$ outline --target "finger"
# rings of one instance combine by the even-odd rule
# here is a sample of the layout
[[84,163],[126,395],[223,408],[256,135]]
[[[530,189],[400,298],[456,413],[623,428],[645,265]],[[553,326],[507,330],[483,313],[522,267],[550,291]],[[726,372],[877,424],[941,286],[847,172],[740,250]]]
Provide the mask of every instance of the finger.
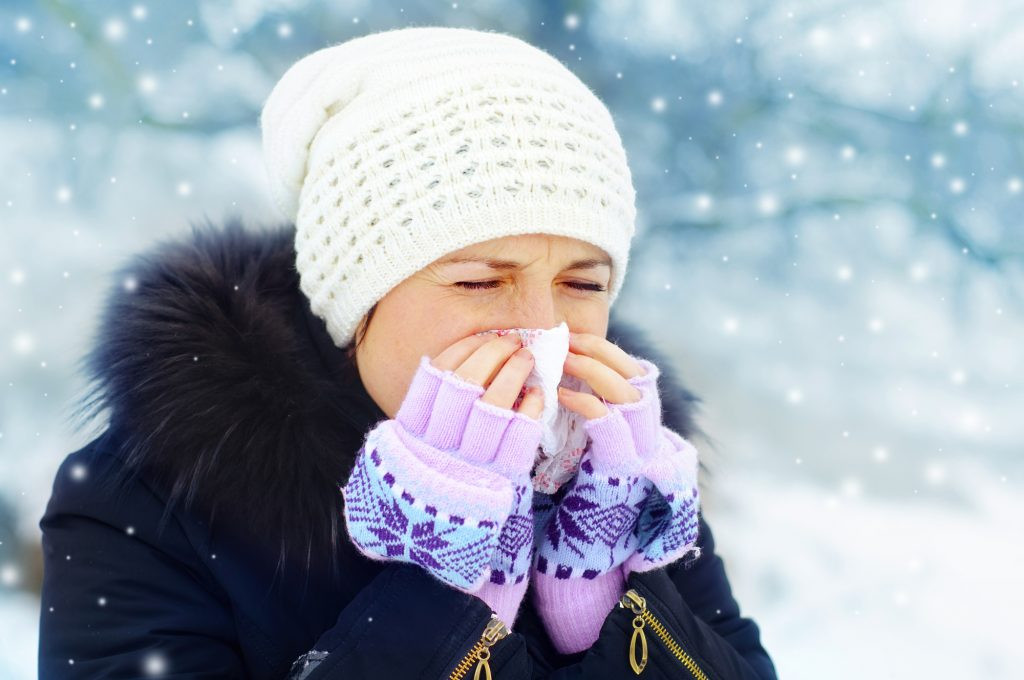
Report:
[[502,408],[511,409],[534,365],[534,358],[529,349],[519,348],[502,366],[482,396],[480,400]]
[[[463,380],[453,372],[444,372],[432,409],[430,418],[422,439],[432,447],[442,450],[448,450],[457,447],[461,439],[468,418],[473,405],[482,395],[484,388],[474,383]],[[437,404],[442,404],[444,408],[438,408]]]
[[544,403],[543,392],[538,388],[534,386],[526,388],[526,392],[519,405],[518,412],[534,419],[539,419],[543,411]]
[[626,379],[643,375],[645,370],[637,361],[624,350],[605,338],[595,334],[583,333],[570,333],[570,349],[576,353],[588,356],[599,361],[614,370]]
[[474,335],[463,338],[448,347],[431,360],[432,365],[442,370],[453,370],[460,365],[479,348],[497,337],[494,333],[480,335]]
[[521,338],[518,333],[511,333],[504,336],[498,337],[486,342],[479,347],[454,370],[455,374],[467,381],[487,387],[509,358],[521,345]]
[[528,473],[536,461],[536,455],[542,438],[543,432],[541,425],[537,420],[516,415],[512,419],[502,437],[500,445],[494,461],[494,468],[506,477],[517,479]]
[[637,388],[627,382],[626,378],[597,359],[570,351],[564,365],[564,372],[585,381],[594,392],[607,401],[618,404],[635,402],[641,398],[642,394]]
[[608,414],[609,410],[605,404],[597,397],[565,388],[559,386],[558,391],[559,401],[567,408],[583,416],[588,420],[600,418]]

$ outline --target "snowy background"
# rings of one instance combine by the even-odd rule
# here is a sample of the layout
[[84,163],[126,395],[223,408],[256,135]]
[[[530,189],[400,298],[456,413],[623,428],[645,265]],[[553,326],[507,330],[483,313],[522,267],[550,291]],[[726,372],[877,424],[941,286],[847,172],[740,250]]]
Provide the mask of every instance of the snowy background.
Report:
[[257,118],[263,100],[288,65],[309,51],[375,30],[429,23],[503,30],[557,55],[599,94],[616,116],[638,188],[639,231],[619,312],[645,328],[703,402],[701,422],[713,441],[696,441],[711,472],[704,480],[706,511],[743,612],[757,621],[782,678],[1020,678],[1024,649],[1013,632],[1024,603],[1020,566],[1024,561],[1024,350],[1024,4],[1017,2],[671,2],[667,0],[580,2],[305,2],[301,0],[185,0],[157,3],[4,0],[0,8],[0,655],[0,678],[35,678],[41,570],[38,524],[59,462],[88,440],[67,419],[84,387],[78,363],[91,337],[111,271],[127,257],[194,224],[238,214],[254,227],[276,221],[263,174]]

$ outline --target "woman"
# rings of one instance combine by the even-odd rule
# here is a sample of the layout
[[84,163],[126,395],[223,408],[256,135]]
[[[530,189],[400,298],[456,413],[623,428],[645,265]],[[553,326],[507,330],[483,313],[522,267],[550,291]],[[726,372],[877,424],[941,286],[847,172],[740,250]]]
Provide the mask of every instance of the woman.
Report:
[[[508,35],[430,26],[373,34],[312,53],[288,70],[264,106],[263,133],[274,196],[295,223],[264,234],[248,233],[237,224],[167,244],[124,269],[87,364],[97,384],[82,413],[109,409],[108,429],[62,463],[43,519],[44,569],[39,658],[40,677],[152,676],[277,678],[436,677],[623,677],[774,678],[756,623],[741,616],[698,505],[691,401],[654,352],[609,315],[625,274],[635,211],[625,155],[609,114],[584,85],[553,58]],[[552,494],[536,491],[530,471],[539,446],[542,394],[521,389],[532,367],[530,352],[488,330],[552,328],[564,321],[574,333],[564,369],[592,390],[558,394],[559,404],[585,418],[589,444],[572,475]],[[615,526],[611,540],[597,540],[597,530]]]

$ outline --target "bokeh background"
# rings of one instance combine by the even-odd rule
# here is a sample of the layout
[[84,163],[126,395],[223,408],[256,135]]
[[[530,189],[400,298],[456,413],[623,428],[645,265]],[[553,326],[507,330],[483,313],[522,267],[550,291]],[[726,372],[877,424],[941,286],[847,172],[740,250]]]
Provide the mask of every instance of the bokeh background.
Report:
[[253,0],[146,2],[5,0],[0,9],[0,678],[35,678],[41,571],[38,525],[60,460],[89,440],[68,419],[86,385],[77,363],[88,347],[114,267],[158,241],[237,214],[256,229],[280,221],[269,199],[259,143],[258,113],[272,86],[290,64],[312,50],[370,32],[418,23],[508,31],[555,54],[609,105],[624,140],[638,193],[639,224],[627,284],[616,310],[647,331],[702,402],[700,421],[713,440],[697,442],[707,466],[705,509],[743,613],[757,621],[782,678],[1020,678],[1024,649],[1018,640],[1024,556],[1024,266],[1024,5],[1018,1],[688,2],[663,0],[408,2]]

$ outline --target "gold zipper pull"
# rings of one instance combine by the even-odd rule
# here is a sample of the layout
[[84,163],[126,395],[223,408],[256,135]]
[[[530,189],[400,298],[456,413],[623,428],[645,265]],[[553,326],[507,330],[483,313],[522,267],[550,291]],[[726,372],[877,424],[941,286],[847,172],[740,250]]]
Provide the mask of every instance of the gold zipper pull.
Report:
[[481,646],[477,653],[477,663],[473,678],[475,680],[492,680],[492,676],[489,661],[491,655],[490,647],[509,634],[508,628],[500,618],[492,614],[491,619],[485,628],[480,642]]
[[[632,621],[633,631],[630,642],[629,657],[630,664],[635,674],[640,675],[644,670],[648,661],[648,647],[644,627],[645,623],[643,615],[646,611],[646,600],[634,589],[628,589],[620,600],[619,607],[630,609],[635,615]],[[640,646],[640,656],[637,660],[637,645],[638,641]]]

